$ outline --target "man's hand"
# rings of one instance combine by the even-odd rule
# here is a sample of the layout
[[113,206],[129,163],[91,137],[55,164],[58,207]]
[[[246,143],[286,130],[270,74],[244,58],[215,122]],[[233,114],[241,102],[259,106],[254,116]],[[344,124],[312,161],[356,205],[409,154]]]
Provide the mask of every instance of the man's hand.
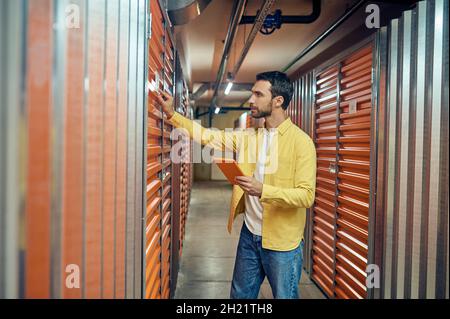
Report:
[[253,177],[247,176],[237,176],[235,179],[238,185],[246,192],[250,195],[259,197],[263,194],[262,193],[263,184],[257,180]]
[[168,116],[166,117],[171,118],[174,113],[173,97],[168,93],[161,90],[156,94],[157,103],[158,101],[159,105],[161,105],[163,112]]

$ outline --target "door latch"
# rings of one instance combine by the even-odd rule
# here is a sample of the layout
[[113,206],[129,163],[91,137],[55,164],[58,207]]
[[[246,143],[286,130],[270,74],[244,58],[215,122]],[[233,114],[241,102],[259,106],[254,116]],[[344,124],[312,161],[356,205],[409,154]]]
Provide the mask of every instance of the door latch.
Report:
[[329,168],[329,172],[332,174],[336,174],[337,170],[337,166],[336,163],[330,163]]

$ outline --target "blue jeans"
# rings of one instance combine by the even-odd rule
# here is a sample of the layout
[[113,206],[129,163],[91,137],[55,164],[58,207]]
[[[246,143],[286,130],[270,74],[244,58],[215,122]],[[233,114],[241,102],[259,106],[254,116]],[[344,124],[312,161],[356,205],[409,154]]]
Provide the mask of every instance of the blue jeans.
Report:
[[276,251],[262,248],[262,237],[253,234],[249,231],[244,222],[241,232],[237,250],[230,295],[230,299],[257,299],[261,285],[266,275],[272,290],[274,298],[279,299],[299,299],[298,286],[300,279],[302,270],[303,248],[303,242],[295,249],[288,251]]

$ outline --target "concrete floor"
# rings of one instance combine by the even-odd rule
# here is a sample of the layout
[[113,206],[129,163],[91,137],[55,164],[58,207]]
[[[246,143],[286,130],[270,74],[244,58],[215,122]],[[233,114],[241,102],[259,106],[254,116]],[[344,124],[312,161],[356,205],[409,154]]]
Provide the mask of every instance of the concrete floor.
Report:
[[[233,226],[232,235],[228,234],[226,227],[228,219],[229,205],[231,194],[231,186],[228,182],[216,181],[212,182],[195,182],[192,192],[189,213],[187,220],[186,231],[175,294],[175,299],[228,299],[230,290],[235,258],[239,235],[243,220],[243,215],[239,216]],[[325,299],[324,295],[310,279],[304,271],[299,286],[299,294],[302,299]],[[259,297],[261,299],[274,299],[266,278],[261,287]]]

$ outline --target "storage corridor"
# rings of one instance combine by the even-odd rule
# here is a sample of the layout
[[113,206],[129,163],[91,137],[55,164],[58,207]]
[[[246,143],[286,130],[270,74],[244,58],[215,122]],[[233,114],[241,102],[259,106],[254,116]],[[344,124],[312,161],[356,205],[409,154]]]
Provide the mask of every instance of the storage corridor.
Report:
[[[300,273],[299,299],[449,299],[449,0],[4,0],[0,2],[0,299],[229,299],[240,231],[245,217],[251,249],[241,249],[237,260],[244,260],[236,291],[237,298],[258,297],[252,283],[261,277],[262,264],[280,285],[273,295],[297,300],[296,287]],[[266,278],[259,292],[260,299],[272,299],[272,290]],[[273,252],[261,254],[259,237]],[[298,266],[303,238],[303,269]],[[236,215],[231,234],[227,230]]]

